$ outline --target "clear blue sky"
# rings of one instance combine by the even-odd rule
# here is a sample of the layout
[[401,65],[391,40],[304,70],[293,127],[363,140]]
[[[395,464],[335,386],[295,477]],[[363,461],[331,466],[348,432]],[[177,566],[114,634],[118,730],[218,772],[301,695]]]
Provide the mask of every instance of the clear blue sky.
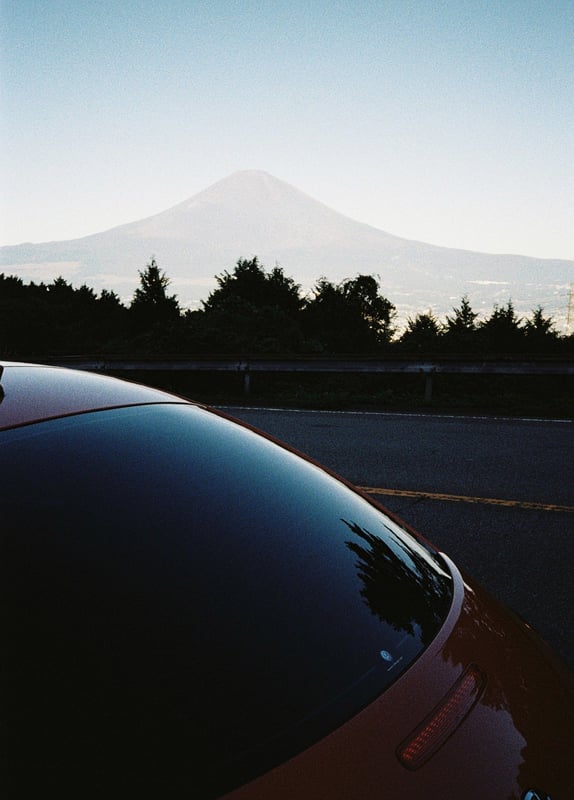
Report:
[[400,236],[468,249],[574,259],[574,0],[385,0],[357,2],[305,0],[242,2],[230,0],[121,0],[1,0],[0,244],[75,238],[159,212],[239,169],[263,169],[288,182],[339,211]]

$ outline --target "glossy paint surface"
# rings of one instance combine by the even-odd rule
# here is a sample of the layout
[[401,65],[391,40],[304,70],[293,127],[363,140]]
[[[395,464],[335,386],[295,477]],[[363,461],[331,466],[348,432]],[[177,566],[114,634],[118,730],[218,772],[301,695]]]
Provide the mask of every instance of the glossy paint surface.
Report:
[[[574,797],[574,780],[570,760],[574,738],[574,691],[571,678],[531,630],[426,547],[397,529],[395,521],[311,464],[234,424],[164,393],[92,375],[24,366],[4,369],[0,427],[25,426],[0,434],[1,590],[3,622],[1,789],[14,780],[23,797],[29,785],[87,796],[147,790],[230,800],[349,800],[396,796],[408,800],[426,797],[521,800],[531,790],[555,800]],[[278,710],[286,715],[318,691],[332,695],[338,681],[353,688],[296,733],[254,768],[249,758],[242,774],[201,783],[196,765],[214,754],[225,760],[251,724],[258,732]],[[409,770],[399,761],[398,750],[447,700],[470,667],[485,678],[476,701],[423,764]],[[193,457],[178,455],[181,433],[163,434],[157,418],[166,411],[171,420],[190,414],[199,424],[183,449]],[[406,631],[412,658],[390,683],[380,676]],[[396,605],[389,598],[389,575],[402,561],[414,577]],[[197,608],[214,615],[189,647],[189,624],[195,624]],[[190,578],[190,544],[200,532],[201,568]],[[356,678],[367,673],[375,642],[378,660],[373,690]],[[318,519],[328,520],[331,548],[317,547]],[[45,448],[34,420],[55,417]],[[254,657],[259,667],[247,695],[233,696],[241,674],[245,693]],[[96,425],[97,435],[87,436],[91,418],[115,420],[109,427]],[[219,446],[207,446],[208,430],[226,430]],[[261,543],[285,529],[263,558]],[[174,536],[174,517],[192,536]],[[447,603],[442,572],[453,575]],[[35,773],[25,749],[41,757]],[[232,603],[240,585],[248,603]],[[146,460],[157,468],[146,476]],[[124,446],[135,435],[136,449]],[[91,408],[113,410],[86,415]]]
[[178,401],[174,397],[158,390],[125,381],[85,372],[45,366],[0,362],[3,368],[0,374],[0,429],[27,424],[39,420],[97,409],[140,404]]
[[437,636],[452,604],[452,579],[443,561],[355,493],[314,466],[240,426],[193,405],[174,403],[112,409],[70,416],[6,430],[0,440],[0,511],[3,519],[4,585],[11,598],[11,624],[3,641],[15,709],[6,720],[21,761],[38,770],[70,760],[75,770],[134,773],[151,762],[174,782],[201,785],[207,798],[258,775],[317,741],[385,691]]
[[[419,800],[424,797],[461,797],[476,800],[492,796],[520,800],[528,789],[538,788],[541,797],[560,798],[573,796],[574,782],[571,765],[574,692],[572,679],[533,634],[478,588],[471,588],[466,582],[459,617],[446,626],[435,642],[398,682],[360,714],[299,757],[228,796],[229,800],[260,800],[270,797],[280,800],[295,797],[343,800],[354,795],[368,800],[388,796]],[[397,749],[428,713],[438,706],[469,665],[478,663],[486,678],[486,688],[474,709],[429,761],[415,771],[404,769],[397,756]]]

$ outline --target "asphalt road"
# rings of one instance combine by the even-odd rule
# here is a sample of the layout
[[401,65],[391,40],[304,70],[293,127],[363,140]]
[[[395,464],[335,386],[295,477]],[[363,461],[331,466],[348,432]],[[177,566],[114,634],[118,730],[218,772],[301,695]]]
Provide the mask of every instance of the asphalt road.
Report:
[[495,595],[534,625],[574,672],[574,595],[573,576],[574,554],[574,422],[376,413],[292,411],[233,407],[224,410],[303,451],[357,485],[373,490],[378,500],[417,529]]

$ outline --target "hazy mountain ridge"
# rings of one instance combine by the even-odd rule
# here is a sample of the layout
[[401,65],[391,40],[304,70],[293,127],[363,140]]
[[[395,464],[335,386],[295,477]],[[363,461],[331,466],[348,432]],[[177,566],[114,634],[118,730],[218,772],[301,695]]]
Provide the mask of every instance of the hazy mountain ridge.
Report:
[[517,255],[496,255],[448,248],[404,239],[342,215],[286,183],[260,171],[237,172],[171,208],[147,218],[74,240],[0,247],[0,271],[21,276],[24,280],[49,281],[61,274],[76,285],[85,283],[97,290],[109,287],[128,299],[139,281],[137,271],[144,268],[153,254],[171,279],[171,287],[184,306],[205,299],[215,284],[214,275],[232,269],[238,258],[256,255],[267,268],[277,263],[307,291],[322,275],[335,282],[360,273],[380,275],[382,292],[396,305],[402,317],[431,307],[439,315],[449,311],[466,292],[476,310],[490,312],[494,303],[504,303],[511,297],[519,313],[527,313],[539,303],[562,324],[565,320],[569,282],[574,280],[574,261],[535,258]]

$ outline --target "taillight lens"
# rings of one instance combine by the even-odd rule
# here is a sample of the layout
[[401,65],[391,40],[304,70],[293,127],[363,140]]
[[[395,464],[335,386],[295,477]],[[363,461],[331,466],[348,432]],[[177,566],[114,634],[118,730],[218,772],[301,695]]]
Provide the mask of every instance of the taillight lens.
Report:
[[486,681],[485,676],[476,665],[470,665],[451,689],[427,717],[398,748],[397,755],[401,763],[408,769],[415,770],[423,764],[434,754],[465,719],[482,694]]

